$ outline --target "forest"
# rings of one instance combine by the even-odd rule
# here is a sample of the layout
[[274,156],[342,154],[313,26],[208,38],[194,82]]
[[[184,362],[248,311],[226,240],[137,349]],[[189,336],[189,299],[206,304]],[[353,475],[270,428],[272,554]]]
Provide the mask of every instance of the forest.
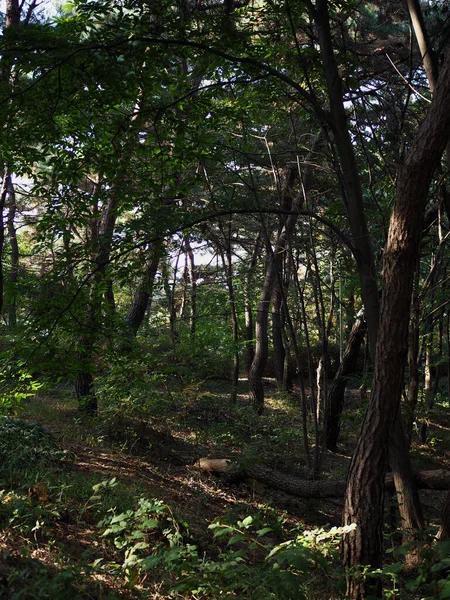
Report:
[[23,600],[218,599],[450,599],[450,373],[450,4],[435,0],[3,0],[0,13],[0,599]]

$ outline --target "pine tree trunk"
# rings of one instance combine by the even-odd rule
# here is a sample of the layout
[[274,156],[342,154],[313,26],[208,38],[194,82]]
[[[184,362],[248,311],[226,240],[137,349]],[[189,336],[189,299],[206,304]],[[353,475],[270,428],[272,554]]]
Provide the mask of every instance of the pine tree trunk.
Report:
[[[404,429],[401,412],[399,411],[394,423],[394,428],[390,437],[389,450],[389,463],[392,470],[400,516],[403,541],[405,544],[415,540],[417,531],[425,529],[425,522],[417,489],[414,479],[414,475],[410,468],[410,464],[409,460],[405,460],[409,452],[409,446]],[[416,564],[418,557],[416,553],[412,552],[406,556],[406,563],[410,566]]]
[[261,231],[259,231],[255,239],[252,254],[245,278],[244,297],[245,330],[246,350],[245,366],[247,375],[249,373],[254,357],[254,325],[252,303],[252,285],[254,272],[262,251],[261,236]]
[[[414,274],[417,262],[425,208],[432,175],[450,136],[450,113],[447,108],[450,98],[450,51],[446,57],[433,101],[418,133],[412,143],[408,156],[398,170],[396,199],[391,218],[387,243],[384,251],[382,311],[378,335],[374,378],[371,397],[349,471],[344,510],[344,524],[357,523],[357,528],[343,538],[343,552],[344,564],[349,568],[359,564],[380,568],[382,559],[382,540],[384,493],[383,483],[392,423],[398,413],[403,384],[403,375],[407,357],[409,316]],[[380,596],[380,583],[368,581],[364,584],[349,576],[347,592],[350,599],[366,598],[369,593]]]
[[450,539],[450,489],[446,497],[443,509],[441,516],[441,525],[436,537],[440,541],[446,540]]
[[133,337],[136,336],[144,320],[146,312],[150,309],[153,291],[154,282],[161,256],[162,244],[160,243],[153,246],[150,252],[150,256],[146,263],[144,272],[141,279],[138,284],[126,316],[125,321],[127,328],[127,333]]
[[302,189],[297,195],[292,203],[292,213],[288,216],[273,250],[270,245],[270,240],[266,240],[269,254],[265,277],[260,297],[255,320],[255,355],[249,371],[249,377],[250,397],[253,405],[258,414],[262,414],[264,407],[264,388],[262,379],[268,358],[268,315],[270,303],[274,289],[277,284],[277,266],[274,257],[282,254],[286,249],[288,242],[294,231],[298,218],[298,212],[303,204],[305,197],[309,190],[313,180],[313,162],[315,155],[324,141],[324,135],[320,134],[316,139],[311,150],[305,162],[307,163],[303,174]]
[[419,302],[417,298],[413,298],[412,307],[412,311],[411,326],[409,335],[408,354],[408,361],[409,379],[408,388],[405,411],[405,433],[409,447],[411,443],[412,434],[419,391],[419,370],[418,366],[419,352]]
[[360,349],[366,333],[367,325],[362,311],[357,317],[353,325],[341,363],[328,391],[328,400],[327,407],[328,411],[327,421],[326,444],[327,449],[333,451],[337,451],[337,443],[340,430],[340,422],[344,404],[345,391],[348,379],[352,375],[356,372],[356,365]]
[[[283,303],[282,301],[283,295],[279,285],[275,285],[272,297],[272,331],[274,370],[277,383],[280,387],[283,385],[284,363],[285,359],[285,351],[283,341],[283,322],[282,309]],[[277,269],[281,269],[282,265],[281,261],[277,261],[278,263]]]
[[14,185],[9,177],[8,187],[9,195],[9,207],[7,219],[7,227],[10,245],[11,247],[11,269],[9,281],[11,288],[10,294],[11,298],[8,302],[8,323],[10,327],[15,327],[17,323],[16,299],[19,268],[19,248],[18,244],[15,224],[16,210],[16,199]]

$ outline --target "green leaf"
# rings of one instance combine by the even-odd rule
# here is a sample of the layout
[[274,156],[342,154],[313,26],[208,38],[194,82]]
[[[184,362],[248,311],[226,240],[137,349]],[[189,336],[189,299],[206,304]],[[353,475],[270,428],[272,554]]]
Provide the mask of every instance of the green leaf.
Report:
[[229,546],[239,542],[243,540],[244,538],[245,537],[241,534],[237,534],[233,536],[232,536],[228,542],[228,544]]
[[242,522],[242,526],[246,528],[248,528],[253,522],[253,517],[251,516],[247,516]]
[[440,591],[440,595],[439,597],[443,599],[448,598],[450,598],[450,581],[448,580],[440,580],[439,583],[442,587]]
[[273,531],[274,530],[270,527],[265,527],[261,529],[256,531],[256,534],[260,537],[261,537],[268,533]]

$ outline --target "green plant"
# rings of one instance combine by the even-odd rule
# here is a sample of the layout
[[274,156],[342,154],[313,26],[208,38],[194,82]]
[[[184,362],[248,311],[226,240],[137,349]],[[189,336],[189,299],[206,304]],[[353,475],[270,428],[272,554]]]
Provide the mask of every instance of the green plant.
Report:
[[37,423],[28,423],[20,419],[7,417],[0,417],[0,475],[17,471],[25,472],[31,468],[35,468],[57,463],[69,455],[66,451],[61,450],[53,435]]
[[[99,522],[99,527],[106,528],[102,533],[102,537],[111,539],[114,545],[119,551],[123,560],[122,564],[110,564],[109,566],[123,571],[128,582],[132,585],[137,582],[142,571],[148,569],[151,562],[150,554],[159,551],[161,544],[167,544],[172,549],[181,549],[183,540],[182,527],[175,518],[170,508],[158,499],[143,498],[139,499],[137,508],[128,510],[119,514],[114,509],[110,509],[110,514]],[[165,556],[165,563],[169,558]]]
[[18,412],[23,408],[23,404],[26,399],[33,396],[43,386],[43,382],[36,381],[26,367],[25,361],[17,360],[13,360],[8,355],[2,360],[0,380],[0,414],[14,414]]
[[214,598],[221,594],[227,597],[243,597],[256,600],[257,598],[294,600],[311,597],[309,592],[316,577],[326,575],[328,590],[338,590],[343,580],[342,573],[335,560],[337,556],[337,543],[340,538],[349,528],[334,528],[329,531],[318,529],[310,531],[302,530],[293,539],[277,544],[273,540],[273,528],[269,526],[261,526],[260,518],[248,516],[232,525],[218,522],[210,525],[216,540],[227,539],[227,543],[217,560],[198,559],[184,564],[183,569],[186,575],[178,574],[181,581],[177,584],[176,589],[203,597]]
[[106,420],[112,420],[117,415],[131,415],[135,418],[147,417],[153,406],[161,397],[160,388],[164,383],[165,379],[162,373],[152,371],[147,361],[127,358],[114,361],[106,372],[95,379],[95,394],[101,403]]
[[[137,508],[118,514],[114,510],[98,524],[104,529],[102,536],[113,541],[122,558],[122,562],[104,564],[105,568],[124,572],[130,585],[135,584],[147,571],[164,570],[169,577],[171,590],[188,597],[209,598],[223,597],[264,598],[277,598],[291,600],[308,597],[308,590],[314,577],[327,575],[330,588],[338,589],[342,579],[342,573],[335,563],[337,541],[349,528],[334,528],[328,532],[321,529],[310,531],[302,530],[292,539],[278,544],[274,542],[275,529],[279,529],[279,520],[271,519],[272,525],[265,525],[259,515],[249,516],[233,524],[217,522],[210,525],[217,543],[222,545],[222,539],[227,541],[216,559],[200,555],[197,548],[186,537],[184,526],[179,523],[168,506],[159,500],[140,498]],[[94,565],[99,567],[101,559]]]

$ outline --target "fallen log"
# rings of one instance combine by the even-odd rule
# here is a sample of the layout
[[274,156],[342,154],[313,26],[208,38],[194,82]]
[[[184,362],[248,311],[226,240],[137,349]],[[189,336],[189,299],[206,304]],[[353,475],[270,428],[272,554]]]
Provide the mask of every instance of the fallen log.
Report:
[[[415,472],[415,477],[418,490],[419,489],[430,489],[438,491],[447,491],[450,486],[450,471],[445,469],[437,469],[433,470],[427,470]],[[394,490],[395,488],[392,474],[387,474],[385,482],[388,490]]]
[[221,473],[229,471],[233,463],[230,459],[219,459],[201,458],[194,463],[194,467],[204,472],[215,473]]
[[[228,459],[217,459],[201,458],[193,466],[202,472],[215,473],[233,472],[243,478],[247,477],[259,481],[268,486],[292,495],[304,498],[318,498],[343,497],[345,489],[345,481],[328,479],[318,480],[308,480],[285,474],[261,464],[240,464]],[[443,469],[420,471],[415,474],[418,489],[448,490],[450,486],[450,471]],[[386,489],[394,491],[393,476],[389,474],[386,477]]]
[[244,468],[244,472],[251,478],[255,479],[273,488],[298,497],[309,498],[343,497],[345,489],[345,481],[329,480],[307,480],[287,475],[275,470],[269,468],[263,465],[255,464]]

